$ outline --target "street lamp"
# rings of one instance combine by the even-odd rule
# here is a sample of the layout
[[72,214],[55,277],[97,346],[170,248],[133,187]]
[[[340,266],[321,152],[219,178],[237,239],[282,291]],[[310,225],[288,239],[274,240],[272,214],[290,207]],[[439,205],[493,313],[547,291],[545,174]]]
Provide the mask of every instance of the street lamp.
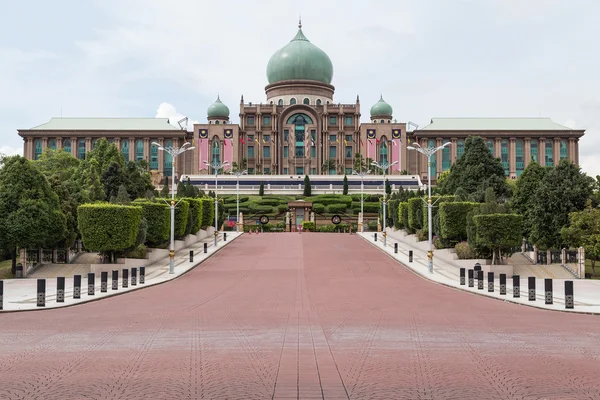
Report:
[[186,151],[192,150],[196,147],[187,147],[191,143],[185,142],[180,148],[172,146],[165,147],[156,142],[150,143],[161,151],[163,151],[171,155],[172,159],[172,164],[171,199],[170,205],[171,211],[171,222],[170,245],[169,257],[170,257],[169,271],[170,275],[175,273],[174,269],[175,265],[174,266],[175,249],[174,242],[175,220],[175,186],[174,182],[175,176],[175,158]]
[[371,165],[381,170],[383,174],[383,235],[382,233],[384,246],[386,246],[386,240],[387,236],[386,231],[386,205],[387,205],[385,188],[386,178],[386,174],[389,168],[398,163],[398,161],[395,161],[389,165],[387,161],[383,161],[380,163],[373,161]]
[[364,232],[364,205],[363,207],[364,201],[364,176],[368,174],[368,172],[364,171],[362,171],[362,169],[358,172],[354,170],[352,171],[353,175],[357,175],[360,176],[361,180],[361,210],[360,233]]
[[236,209],[236,219],[237,231],[238,233],[240,228],[239,219],[239,213],[240,215],[239,208],[239,176],[247,174],[247,170],[238,170],[234,172],[233,171],[229,172],[237,177],[236,186],[236,195],[237,199],[236,200],[237,204]]
[[223,169],[229,165],[229,161],[224,161],[223,163],[219,163],[215,161],[211,164],[204,160],[205,164],[209,167],[212,167],[215,172],[215,208],[214,206],[215,212],[215,221],[214,244],[216,249],[218,242],[218,198],[217,194],[218,182],[218,170]]
[[441,150],[447,146],[451,145],[451,142],[447,142],[442,145],[437,147],[433,147],[423,148],[417,142],[412,146],[407,146],[407,149],[418,151],[427,157],[428,189],[428,198],[427,202],[428,208],[428,239],[429,243],[428,260],[428,269],[430,273],[433,273],[433,255],[432,232],[432,213],[431,184],[431,171],[430,167],[431,163],[431,158],[437,151]]

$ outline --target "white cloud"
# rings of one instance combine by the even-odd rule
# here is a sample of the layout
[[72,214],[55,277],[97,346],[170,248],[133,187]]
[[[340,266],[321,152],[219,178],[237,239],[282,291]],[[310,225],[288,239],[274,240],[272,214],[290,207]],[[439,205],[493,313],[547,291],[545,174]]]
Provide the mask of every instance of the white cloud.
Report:
[[16,148],[8,146],[0,146],[0,154],[3,154],[7,156],[19,155],[23,155],[23,148]]
[[[180,128],[187,125],[187,131],[193,131],[193,125],[199,123],[198,121],[189,119],[189,118],[177,112],[176,107],[169,103],[163,102],[158,106],[155,117],[158,118],[168,118],[170,123],[174,126]],[[188,118],[188,121],[183,120],[186,118]],[[179,122],[182,122],[180,127]]]

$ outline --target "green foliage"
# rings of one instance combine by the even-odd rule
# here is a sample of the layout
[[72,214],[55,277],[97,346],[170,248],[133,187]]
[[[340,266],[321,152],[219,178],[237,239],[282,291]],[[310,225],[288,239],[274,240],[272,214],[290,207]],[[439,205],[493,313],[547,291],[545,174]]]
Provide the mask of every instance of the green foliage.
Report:
[[275,206],[281,204],[281,201],[276,199],[267,199],[263,198],[263,199],[258,200],[257,199],[256,204],[260,205]]
[[459,260],[460,259],[472,259],[476,258],[476,254],[471,248],[467,241],[463,241],[461,242],[456,244],[455,247],[456,254]]
[[385,183],[385,192],[388,196],[391,195],[392,191],[392,188],[388,178],[386,178]]
[[185,183],[180,180],[177,185],[177,189],[176,196],[178,198],[186,197],[187,196],[187,192]]
[[324,213],[325,211],[325,205],[324,205],[320,203],[313,203],[312,210],[316,213]]
[[115,252],[125,250],[134,246],[138,237],[139,229],[142,218],[142,208],[137,206],[128,206],[108,204],[85,204],[78,207],[78,226],[81,233],[84,244],[87,249],[100,252]]
[[327,206],[327,212],[330,213],[338,213],[343,212],[345,211],[347,207],[346,204],[331,204]]
[[378,227],[377,221],[368,221],[366,225],[370,231],[376,231]]
[[305,175],[304,182],[304,188],[303,195],[306,196],[311,196],[311,192],[312,192],[311,188],[311,184],[310,179],[308,175]]
[[69,234],[67,227],[67,222],[62,210],[58,195],[52,190],[46,178],[36,167],[34,163],[20,156],[4,157],[4,162],[0,172],[0,248],[8,250],[13,257],[13,269],[16,264],[16,248],[25,248],[52,247],[57,244],[63,243]]
[[348,189],[349,191],[348,183],[348,179],[346,175],[344,175],[343,184],[343,195],[348,195]]
[[170,207],[162,201],[152,202],[141,199],[134,201],[133,205],[138,206],[142,208],[142,216],[147,222],[146,242],[151,247],[156,247],[161,245],[169,239],[170,235]]
[[344,195],[327,194],[325,195],[319,195],[312,197],[309,199],[305,199],[306,201],[310,201],[314,204],[317,203],[325,205],[338,204],[343,204],[347,207],[352,207],[352,197]]
[[165,177],[165,182],[162,187],[160,192],[160,196],[164,198],[166,198],[168,197],[170,193],[169,182],[169,178],[167,177]]
[[[440,228],[439,209],[443,203],[454,202],[454,196],[441,196],[435,195],[431,197],[433,206],[432,209],[432,226],[434,235],[440,235]],[[428,206],[424,201],[422,204],[422,218],[423,216],[422,228],[425,234],[428,234]]]
[[411,230],[416,231],[421,229],[423,225],[423,199],[419,197],[415,197],[408,200],[408,226]]
[[522,240],[521,231],[522,233],[522,216],[515,214],[480,214],[473,217],[476,230],[476,239],[477,247],[481,250],[486,249],[492,254],[492,264],[496,264],[497,261],[501,259],[503,253],[509,253],[511,249],[520,245]]
[[428,240],[428,235],[424,230],[420,229],[416,231],[416,236],[418,241],[423,241]]
[[[287,211],[289,210],[289,206],[286,204],[279,204],[277,207],[277,209],[278,213],[282,213]],[[313,208],[314,210],[314,207]]]
[[351,226],[354,232],[355,230],[356,232],[356,226],[353,224],[342,223],[338,224],[333,224],[319,225],[315,228],[317,232],[331,233],[344,232],[350,228]]
[[[381,203],[364,202],[363,205],[363,209],[365,213],[379,213],[381,209]],[[359,213],[361,208],[360,203],[361,202],[353,202],[352,205],[352,209],[357,212],[355,213],[357,214]]]
[[561,235],[564,241],[569,245],[573,247],[583,247],[585,252],[586,259],[591,260],[592,273],[595,277],[595,264],[597,259],[600,258],[600,210],[591,208],[591,204],[583,211],[569,213],[569,225],[561,228]]
[[257,203],[251,202],[249,204],[249,210],[252,212],[256,212],[271,213],[273,210],[273,206],[267,205],[258,205]]
[[491,186],[498,197],[506,197],[508,194],[508,188],[506,182],[504,170],[501,161],[493,156],[490,152],[483,138],[476,136],[469,136],[465,142],[465,149],[463,155],[451,166],[449,175],[437,185],[440,194],[447,195],[453,195],[459,187],[471,195],[470,201],[482,202],[485,190]]
[[196,198],[187,198],[185,199],[189,204],[189,224],[187,228],[188,233],[195,234],[201,229],[202,217],[203,206],[201,200]]
[[[234,204],[234,206],[237,202],[237,196],[232,196],[225,199],[225,204]],[[247,196],[240,196],[239,199],[240,204],[247,202],[249,199],[249,197]]]
[[523,237],[529,237],[532,230],[532,220],[531,211],[534,207],[535,192],[545,179],[549,169],[542,167],[536,162],[533,159],[527,167],[516,181],[515,187],[511,201],[511,207],[515,212],[524,216],[523,231]]
[[400,227],[400,229],[407,229],[408,227],[408,215],[409,205],[408,201],[404,202],[400,202],[398,206],[398,223]]
[[264,196],[264,182],[261,181],[259,188],[259,196]]
[[202,221],[201,226],[203,229],[214,224],[214,200],[209,197],[205,197],[200,199],[202,203]]
[[121,185],[118,190],[116,199],[116,203],[119,204],[126,205],[130,203],[130,197],[125,186],[126,185]]
[[[367,194],[363,194],[363,202],[379,202],[381,196],[377,195]],[[351,198],[353,202],[360,202],[361,200],[361,195],[360,193],[358,194],[354,194],[350,195]]]
[[315,230],[315,223],[310,221],[302,221],[302,227],[304,231],[309,231],[314,232]]
[[190,205],[188,201],[184,199],[181,199],[177,201],[175,209],[175,237],[179,239],[184,237],[186,235],[189,218],[188,219],[189,213]]
[[454,242],[468,239],[467,238],[467,215],[473,210],[479,207],[480,203],[466,202],[444,202],[439,206],[440,235],[446,240]]
[[551,168],[536,189],[529,204],[530,209],[527,213],[527,226],[530,230],[530,241],[540,248],[561,248],[564,243],[560,233],[562,228],[568,225],[570,213],[584,210],[586,203],[592,194],[595,183],[593,179],[584,174],[579,167],[575,166],[571,161],[564,159],[555,167]]

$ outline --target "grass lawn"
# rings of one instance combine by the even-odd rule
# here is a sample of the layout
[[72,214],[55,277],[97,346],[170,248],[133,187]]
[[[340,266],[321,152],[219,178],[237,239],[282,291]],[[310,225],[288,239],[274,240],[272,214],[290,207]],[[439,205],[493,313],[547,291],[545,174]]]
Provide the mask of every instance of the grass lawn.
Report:
[[[7,260],[3,261],[0,261],[0,279],[10,279],[14,278],[14,276],[11,272],[11,268],[12,262],[11,260]],[[16,261],[19,262],[19,260]]]
[[[595,270],[596,268],[596,276],[595,276],[591,279],[600,279],[600,261],[596,261]],[[585,272],[590,274],[592,273],[591,262],[590,260],[586,260],[586,270]]]

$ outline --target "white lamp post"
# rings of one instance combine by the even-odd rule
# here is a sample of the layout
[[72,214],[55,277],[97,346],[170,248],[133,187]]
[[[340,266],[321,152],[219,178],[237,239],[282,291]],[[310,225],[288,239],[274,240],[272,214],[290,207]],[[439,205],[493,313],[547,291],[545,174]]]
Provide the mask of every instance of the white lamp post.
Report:
[[414,150],[419,152],[427,156],[428,190],[428,239],[429,243],[428,260],[428,269],[430,273],[433,273],[433,255],[432,232],[432,213],[431,184],[431,171],[430,167],[431,163],[431,157],[438,151],[448,146],[452,143],[448,142],[440,146],[436,147],[431,147],[425,148],[421,147],[418,143],[415,143],[414,146],[407,146],[407,149]]
[[353,169],[353,174],[356,175],[360,176],[361,180],[361,212],[360,233],[364,232],[364,205],[363,207],[364,201],[364,177],[369,172],[362,171],[362,169],[358,172],[354,170]]
[[218,171],[221,169],[225,169],[229,164],[228,160],[221,163],[213,162],[212,164],[208,163],[205,159],[205,163],[208,167],[212,167],[215,172],[215,207],[214,205],[215,213],[215,221],[214,244],[216,249],[218,242],[218,198],[217,194],[218,184]]
[[170,204],[171,212],[171,222],[170,245],[170,262],[169,273],[174,275],[174,264],[175,250],[174,241],[175,219],[175,185],[174,181],[175,175],[175,158],[186,151],[192,150],[196,147],[186,147],[190,145],[190,142],[186,142],[180,147],[165,147],[156,142],[152,142],[152,146],[157,146],[158,150],[163,151],[171,155],[172,159],[172,170],[171,193],[171,200]]
[[389,164],[385,161],[380,163],[373,161],[371,165],[381,170],[383,174],[383,235],[382,233],[384,246],[386,246],[386,236],[387,238],[386,229],[386,204],[387,206],[385,187],[386,179],[386,175],[389,168],[398,163],[398,161],[394,161],[393,163]]
[[237,201],[236,210],[236,219],[237,231],[238,233],[240,228],[239,219],[239,214],[240,216],[239,207],[239,176],[247,174],[247,170],[238,170],[234,172],[232,171],[233,172],[229,172],[237,177],[236,186],[236,203]]

